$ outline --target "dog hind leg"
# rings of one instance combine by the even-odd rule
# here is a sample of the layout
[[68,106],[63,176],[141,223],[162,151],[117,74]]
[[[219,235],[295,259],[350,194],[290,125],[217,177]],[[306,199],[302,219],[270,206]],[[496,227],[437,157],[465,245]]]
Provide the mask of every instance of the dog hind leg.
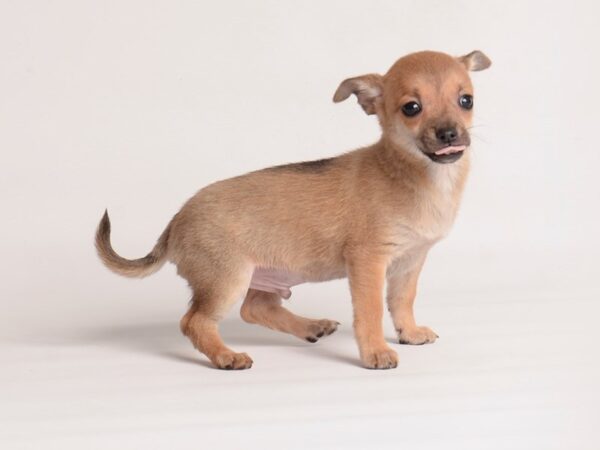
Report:
[[195,348],[206,355],[218,369],[249,369],[254,361],[245,353],[237,353],[227,347],[221,338],[218,329],[218,323],[236,301],[242,298],[248,288],[251,272],[251,267],[242,267],[236,272],[229,271],[228,275],[219,277],[219,279],[208,282],[204,279],[202,283],[191,281],[193,296],[188,312],[184,315],[180,322],[181,330],[191,341]]
[[249,289],[240,312],[241,316],[246,322],[261,325],[271,329],[291,334],[301,339],[312,343],[317,342],[319,338],[329,335],[336,331],[339,323],[335,321],[324,319],[318,320],[305,318],[294,314],[282,306],[282,301],[280,296],[276,294],[253,289]]

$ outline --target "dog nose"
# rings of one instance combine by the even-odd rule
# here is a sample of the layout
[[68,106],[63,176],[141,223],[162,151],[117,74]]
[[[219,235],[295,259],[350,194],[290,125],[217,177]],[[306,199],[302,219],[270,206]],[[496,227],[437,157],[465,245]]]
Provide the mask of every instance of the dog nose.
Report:
[[457,139],[458,135],[456,128],[445,128],[441,129],[437,129],[436,132],[436,136],[438,140],[445,144],[450,144]]

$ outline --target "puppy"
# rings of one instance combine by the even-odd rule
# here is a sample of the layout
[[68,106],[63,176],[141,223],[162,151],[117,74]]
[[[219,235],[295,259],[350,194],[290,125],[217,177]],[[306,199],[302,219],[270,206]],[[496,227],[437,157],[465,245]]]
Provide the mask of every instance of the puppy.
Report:
[[380,140],[374,144],[333,158],[276,166],[211,184],[194,195],[173,218],[150,253],[141,259],[128,260],[120,256],[111,248],[109,216],[105,213],[96,232],[96,245],[100,258],[110,270],[127,277],[146,277],[159,269],[167,260],[175,263],[179,274],[188,281],[193,293],[189,308],[180,323],[181,331],[220,369],[248,369],[253,361],[246,353],[236,353],[225,345],[218,332],[218,322],[239,298],[244,298],[240,314],[245,321],[294,335],[311,343],[335,331],[339,323],[329,320],[314,320],[295,315],[282,306],[282,299],[291,296],[290,287],[305,282],[318,282],[348,277],[354,312],[354,330],[362,363],[369,369],[387,369],[397,367],[397,354],[385,341],[382,327],[384,286],[387,280],[387,303],[401,344],[433,343],[438,336],[430,329],[416,324],[413,312],[418,277],[430,247],[447,234],[456,216],[469,168],[470,138],[468,131],[473,115],[473,88],[468,72],[486,69],[492,62],[479,50],[458,58],[442,53],[427,51],[410,54],[398,60],[385,75],[371,74],[345,79],[334,94],[334,103],[355,95],[366,114],[377,116],[382,132]]

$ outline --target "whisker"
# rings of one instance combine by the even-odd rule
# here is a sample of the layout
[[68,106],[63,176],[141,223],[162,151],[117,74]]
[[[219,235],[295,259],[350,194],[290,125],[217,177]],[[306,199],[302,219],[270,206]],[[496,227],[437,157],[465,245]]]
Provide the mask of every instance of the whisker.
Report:
[[490,142],[480,136],[476,134],[471,134],[471,137],[480,141],[483,143],[487,144]]
[[469,130],[470,130],[474,128],[479,128],[487,126],[484,124],[475,124],[477,125],[473,125],[466,128]]

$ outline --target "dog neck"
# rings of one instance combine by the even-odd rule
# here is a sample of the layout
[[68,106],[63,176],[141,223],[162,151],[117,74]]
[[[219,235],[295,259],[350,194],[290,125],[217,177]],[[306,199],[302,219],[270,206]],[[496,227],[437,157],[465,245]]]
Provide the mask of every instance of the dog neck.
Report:
[[416,148],[409,148],[405,145],[400,145],[383,137],[373,148],[380,169],[392,180],[410,185],[419,191],[430,190],[440,194],[447,194],[459,197],[463,190],[470,166],[470,150],[466,151],[462,158],[452,164],[440,164],[429,160]]

